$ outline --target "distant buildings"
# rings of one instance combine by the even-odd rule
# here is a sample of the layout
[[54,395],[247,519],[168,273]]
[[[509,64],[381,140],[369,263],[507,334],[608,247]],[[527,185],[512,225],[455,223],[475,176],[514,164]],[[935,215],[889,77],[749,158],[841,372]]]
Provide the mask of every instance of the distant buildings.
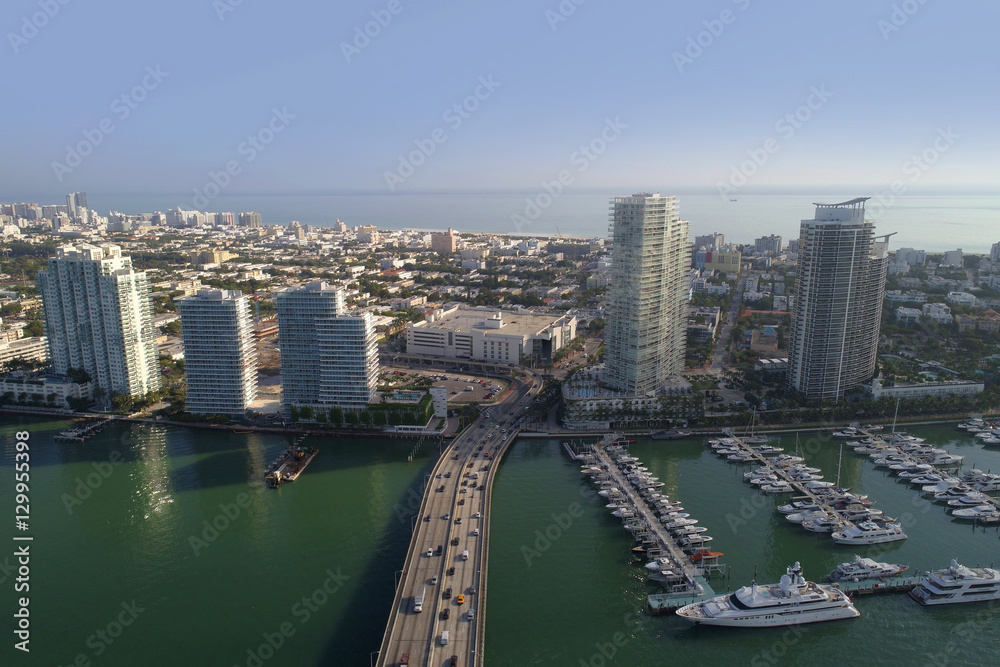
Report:
[[725,243],[725,239],[724,234],[718,233],[707,234],[709,235],[695,236],[693,251],[703,250],[710,252],[721,251]]
[[160,388],[160,377],[154,330],[150,285],[145,272],[134,272],[130,257],[121,255],[120,247],[112,245],[100,247],[83,244],[59,247],[56,258],[49,259],[48,270],[39,272],[38,283],[45,314],[45,329],[48,337],[54,373],[65,376],[70,369],[82,369],[88,373],[97,387],[110,395],[117,394],[139,396]]
[[775,255],[780,254],[782,249],[782,237],[779,235],[769,235],[769,236],[757,238],[754,243],[754,250],[756,254],[761,255],[769,253]]
[[960,249],[950,251],[946,251],[943,255],[941,266],[957,268],[962,268],[964,259],[962,250]]
[[686,278],[690,260],[689,223],[678,218],[675,197],[664,197],[657,194],[642,193],[614,199],[611,217],[614,241],[608,302],[604,382],[616,391],[637,395],[660,391],[671,376],[678,376],[684,369],[686,318],[685,304]]
[[1000,263],[1000,242],[998,242],[993,244],[991,249],[990,258],[991,262],[996,263]]
[[705,251],[699,250],[694,253],[694,265],[696,269],[702,270],[719,271],[724,273],[739,272],[742,259],[740,251]]
[[895,251],[894,255],[897,262],[905,262],[911,266],[924,266],[926,259],[926,252],[922,250],[917,250],[910,248],[901,248]]
[[293,408],[325,409],[335,407],[350,409],[362,409],[375,399],[379,367],[375,331],[370,312],[351,316],[346,310],[344,290],[317,280],[300,289],[282,291],[277,294],[277,308],[283,391],[283,406],[287,416],[291,416]]
[[262,228],[262,220],[259,213],[251,212],[241,212],[238,217],[240,227],[253,228]]
[[198,414],[217,414],[244,417],[247,409],[257,396],[257,349],[249,297],[240,292],[215,289],[202,289],[195,296],[178,300],[184,346],[186,382],[186,411]]
[[446,233],[435,233],[431,235],[431,240],[430,249],[435,252],[443,254],[451,254],[457,251],[457,237],[453,232],[452,228],[449,228]]
[[801,222],[797,272],[797,286],[789,345],[788,386],[814,399],[840,399],[846,391],[871,379],[874,375],[882,302],[887,266],[887,242],[875,240],[873,222],[864,219],[864,204],[867,198],[859,198],[837,204],[817,204],[815,218]]

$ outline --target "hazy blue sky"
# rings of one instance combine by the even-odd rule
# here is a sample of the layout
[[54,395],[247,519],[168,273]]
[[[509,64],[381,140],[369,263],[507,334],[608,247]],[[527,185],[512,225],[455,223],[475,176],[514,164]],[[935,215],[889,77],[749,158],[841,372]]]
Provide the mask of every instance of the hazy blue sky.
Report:
[[[578,0],[479,2],[400,0],[326,2],[243,0],[175,0],[153,3],[118,0],[6,0],[0,13],[5,38],[0,63],[6,96],[0,112],[4,138],[0,163],[0,201],[84,190],[124,193],[193,193],[231,160],[236,168],[225,194],[352,191],[405,192],[430,189],[533,190],[566,170],[572,188],[706,190],[749,173],[745,188],[886,186],[897,178],[916,188],[997,188],[1000,135],[997,130],[1000,3],[989,0],[845,0],[834,2],[715,0],[705,2]],[[399,162],[438,129],[443,141],[411,172]],[[261,151],[242,143],[269,125],[279,130]],[[355,35],[374,20],[373,11],[386,23],[367,44]],[[450,109],[478,91],[481,98],[465,119]],[[573,154],[582,146],[611,140],[600,155]],[[78,165],[66,149],[95,143]],[[768,156],[763,165],[744,165],[749,151]],[[907,161],[926,150],[932,163],[923,168]],[[139,102],[119,98],[142,85]],[[101,121],[114,130],[96,142]],[[805,123],[781,121],[798,110]],[[295,116],[275,119],[275,109]]]

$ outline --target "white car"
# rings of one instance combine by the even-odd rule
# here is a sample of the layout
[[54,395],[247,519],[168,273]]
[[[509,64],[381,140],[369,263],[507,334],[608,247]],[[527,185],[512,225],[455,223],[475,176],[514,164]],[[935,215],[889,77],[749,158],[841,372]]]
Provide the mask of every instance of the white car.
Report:
[[467,617],[470,622],[474,619],[475,613],[474,609],[470,608],[467,613]]
[[428,558],[432,557],[433,553],[433,551],[432,549],[428,549],[425,554]]
[[477,528],[472,531],[472,536],[479,536],[480,532],[480,530],[481,529]]

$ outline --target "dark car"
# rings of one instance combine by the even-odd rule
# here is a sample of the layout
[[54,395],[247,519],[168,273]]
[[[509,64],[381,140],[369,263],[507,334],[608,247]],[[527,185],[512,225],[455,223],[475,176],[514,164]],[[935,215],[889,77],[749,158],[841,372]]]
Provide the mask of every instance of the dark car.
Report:
[[463,498],[458,500],[458,505],[464,505],[465,503],[465,499]]
[[443,596],[443,599],[450,599],[452,594],[452,589],[453,588],[449,587],[444,591],[442,598]]
[[452,655],[450,659],[450,666],[453,667],[457,667],[458,661],[457,655]]
[[453,546],[457,546],[459,543],[459,539],[457,536],[453,538],[451,543]]
[[453,566],[447,570],[447,575],[449,576],[453,576],[455,573],[455,567]]
[[445,488],[444,485],[441,485],[441,486],[437,488],[437,492],[443,492]]
[[440,555],[443,551],[443,545],[438,545],[436,551],[437,555]]
[[450,616],[450,608],[446,608],[441,611],[441,619],[444,620],[448,620]]

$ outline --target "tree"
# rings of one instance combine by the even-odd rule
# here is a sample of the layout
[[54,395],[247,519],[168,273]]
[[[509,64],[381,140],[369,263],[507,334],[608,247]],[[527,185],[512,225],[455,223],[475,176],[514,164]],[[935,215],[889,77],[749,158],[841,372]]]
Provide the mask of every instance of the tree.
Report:
[[24,328],[23,333],[25,337],[39,337],[44,336],[44,328],[41,322],[38,319],[30,321]]
[[341,425],[344,421],[344,412],[342,408],[338,407],[334,407],[330,409],[330,422],[336,425]]

